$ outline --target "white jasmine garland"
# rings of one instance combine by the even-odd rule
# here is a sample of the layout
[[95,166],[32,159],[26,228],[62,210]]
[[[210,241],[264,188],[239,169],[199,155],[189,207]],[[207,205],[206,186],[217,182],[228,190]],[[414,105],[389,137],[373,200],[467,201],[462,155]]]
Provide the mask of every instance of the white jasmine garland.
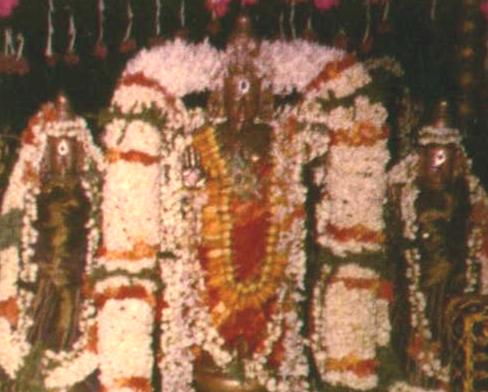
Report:
[[134,377],[150,379],[151,375],[153,359],[152,348],[152,334],[154,318],[154,312],[150,304],[138,299],[129,298],[121,300],[109,299],[99,312],[97,317],[99,342],[98,349],[100,364],[100,379],[103,385],[110,390],[121,380],[129,379]]
[[[355,264],[345,264],[339,268],[332,282],[328,279],[330,275],[330,267],[324,266],[321,277],[313,293],[313,333],[311,339],[311,345],[316,363],[322,378],[333,385],[341,385],[357,390],[367,390],[377,386],[378,378],[374,371],[367,375],[355,374],[353,370],[335,368],[334,363],[353,358],[357,363],[375,360],[377,347],[388,345],[390,338],[390,325],[387,301],[378,297],[377,291],[380,284],[379,275],[373,271]],[[364,287],[348,287],[348,280],[359,280],[370,281],[370,284]]]
[[[115,156],[108,166],[104,184],[103,221],[104,246],[108,254],[115,252],[120,254],[107,260],[100,261],[106,268],[114,270],[125,267],[132,272],[154,266],[155,256],[143,255],[135,256],[136,260],[128,260],[122,253],[133,251],[135,247],[142,245],[155,248],[159,245],[159,217],[157,213],[159,206],[159,181],[160,177],[159,162],[160,137],[158,129],[147,123],[139,120],[133,121],[128,124],[116,119],[107,129],[105,140],[109,153]],[[123,155],[116,155],[131,152],[144,154],[156,160],[149,164],[125,160]]]
[[126,72],[130,74],[134,74],[140,72],[144,73],[148,78],[154,79],[172,95],[176,97],[182,97],[187,94],[216,88],[215,83],[220,83],[222,78],[217,74],[221,69],[222,53],[218,51],[206,41],[198,44],[192,44],[180,39],[176,39],[150,50],[143,50],[127,65]]
[[[263,42],[261,46],[260,56],[258,62],[273,72],[272,81],[273,90],[275,94],[286,94],[294,91],[304,91],[311,79],[312,81],[324,67],[331,62],[340,60],[345,56],[345,52],[341,50],[298,39],[287,42],[281,41],[267,42]],[[272,74],[268,70],[267,75]]]

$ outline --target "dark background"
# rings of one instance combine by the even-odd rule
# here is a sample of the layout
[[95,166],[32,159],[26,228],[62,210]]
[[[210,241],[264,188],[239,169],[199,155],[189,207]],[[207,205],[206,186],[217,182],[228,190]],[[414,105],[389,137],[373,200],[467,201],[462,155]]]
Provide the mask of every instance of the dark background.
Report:
[[[388,18],[382,19],[388,1],[370,0],[371,32],[367,40],[363,40],[367,22],[366,0],[341,0],[339,6],[327,11],[318,11],[311,1],[296,0],[294,11],[288,0],[258,0],[256,5],[244,8],[250,13],[257,36],[272,39],[280,36],[290,38],[295,29],[297,36],[303,36],[310,20],[316,39],[324,44],[341,46],[357,53],[358,57],[365,59],[377,56],[390,55],[397,59],[405,68],[405,78],[400,83],[409,88],[414,101],[422,105],[424,116],[428,117],[435,102],[440,98],[449,99],[455,121],[465,134],[466,147],[474,160],[475,172],[488,184],[488,138],[486,124],[486,70],[482,66],[486,55],[486,23],[479,9],[481,0],[438,0],[434,19],[431,14],[432,1],[423,0],[390,0]],[[105,31],[104,42],[108,49],[107,56],[103,59],[93,55],[99,29],[96,0],[54,0],[55,11],[53,15],[55,64],[47,64],[44,53],[46,43],[48,4],[47,0],[22,0],[10,19],[0,20],[0,33],[9,25],[15,33],[23,32],[26,42],[24,56],[31,70],[24,75],[0,74],[0,128],[17,136],[31,115],[37,111],[41,103],[54,98],[62,90],[71,99],[74,110],[89,120],[95,133],[99,132],[96,122],[99,111],[108,106],[115,84],[127,60],[136,53],[120,53],[120,44],[127,26],[127,0],[105,0]],[[139,48],[146,47],[155,35],[155,23],[160,22],[161,38],[170,39],[181,31],[180,14],[181,0],[161,0],[162,10],[159,22],[155,20],[155,0],[132,0],[131,4],[134,12],[133,38]],[[229,13],[219,20],[214,22],[203,0],[185,0],[187,39],[196,42],[209,38],[216,46],[223,47],[241,6],[237,0],[231,3]],[[67,30],[70,13],[74,15],[78,34],[75,49],[80,61],[76,64],[68,64],[64,59],[68,38]],[[468,48],[474,53],[468,56],[462,54]],[[294,22],[290,22],[293,11],[295,15]]]

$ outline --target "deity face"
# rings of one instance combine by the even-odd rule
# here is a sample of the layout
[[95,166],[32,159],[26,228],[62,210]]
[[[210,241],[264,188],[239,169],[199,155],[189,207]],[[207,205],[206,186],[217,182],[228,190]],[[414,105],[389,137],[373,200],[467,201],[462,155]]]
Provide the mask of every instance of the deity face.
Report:
[[436,144],[430,144],[421,147],[420,158],[420,173],[421,184],[428,189],[441,190],[445,188],[451,184],[454,178],[454,165],[456,150],[455,145],[451,144],[446,145]]
[[259,113],[260,97],[260,80],[251,72],[246,70],[233,73],[226,78],[224,84],[224,104],[226,115],[230,125],[233,129],[240,130],[253,124]]
[[64,177],[75,174],[79,171],[79,166],[82,161],[80,157],[81,149],[75,138],[69,137],[49,137],[48,141],[46,161],[46,171],[49,176]]

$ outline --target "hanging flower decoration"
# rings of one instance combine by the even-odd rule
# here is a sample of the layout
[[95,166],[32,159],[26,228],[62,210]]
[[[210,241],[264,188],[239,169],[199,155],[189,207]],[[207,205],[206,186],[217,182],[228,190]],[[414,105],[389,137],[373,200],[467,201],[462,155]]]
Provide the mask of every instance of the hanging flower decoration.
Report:
[[339,5],[339,0],[314,0],[314,4],[316,8],[322,11],[324,11],[332,9],[334,7],[338,7]]
[[25,40],[22,34],[18,33],[15,40],[16,46],[14,42],[12,28],[7,28],[4,32],[4,49],[2,54],[0,54],[0,73],[5,74],[9,74],[24,75],[29,72],[29,65],[23,56],[23,53]]
[[54,7],[53,0],[48,0],[48,17],[47,24],[48,22],[47,40],[44,55],[48,66],[54,66],[57,60],[56,56],[53,50],[53,37],[54,33],[53,20]]
[[129,0],[127,3],[127,13],[128,23],[125,34],[124,38],[120,45],[119,50],[121,53],[126,54],[131,52],[137,49],[137,44],[135,40],[131,37],[132,33],[134,14],[132,8],[131,1]]
[[74,17],[72,13],[69,20],[68,34],[69,38],[68,46],[64,58],[65,61],[68,65],[73,66],[78,64],[80,60],[79,56],[75,53],[75,46],[77,34]]
[[0,0],[0,18],[7,18],[11,16],[13,11],[19,4],[19,0]]
[[[219,18],[223,17],[224,16],[228,13],[229,9],[230,0],[206,0],[206,6],[209,11],[215,16]],[[243,0],[243,4],[252,2],[254,0]]]
[[94,54],[97,58],[102,60],[106,58],[108,50],[104,42],[104,19],[105,5],[104,0],[98,0],[97,5],[97,12],[98,34],[97,39],[94,50]]
[[160,21],[161,17],[161,9],[162,7],[161,0],[154,0],[154,9],[155,9],[153,21],[154,27],[154,31],[153,36],[149,38],[149,46],[152,47],[164,44],[165,40],[161,35],[161,25]]

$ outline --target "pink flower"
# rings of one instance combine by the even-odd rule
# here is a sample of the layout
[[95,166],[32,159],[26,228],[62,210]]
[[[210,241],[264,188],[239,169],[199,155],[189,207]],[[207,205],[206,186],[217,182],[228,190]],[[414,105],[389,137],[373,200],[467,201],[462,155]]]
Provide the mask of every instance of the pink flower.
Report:
[[241,0],[241,4],[244,6],[251,6],[256,4],[257,2],[257,0]]
[[485,19],[488,23],[488,0],[484,0],[480,5],[480,9],[485,18]]
[[218,18],[225,16],[227,13],[229,8],[229,4],[231,0],[206,0],[206,6],[208,10],[215,14]]
[[19,3],[19,0],[0,0],[0,17],[3,18],[7,18],[11,16],[13,9],[17,7]]
[[319,9],[320,10],[328,10],[339,5],[339,0],[314,0],[315,7]]

